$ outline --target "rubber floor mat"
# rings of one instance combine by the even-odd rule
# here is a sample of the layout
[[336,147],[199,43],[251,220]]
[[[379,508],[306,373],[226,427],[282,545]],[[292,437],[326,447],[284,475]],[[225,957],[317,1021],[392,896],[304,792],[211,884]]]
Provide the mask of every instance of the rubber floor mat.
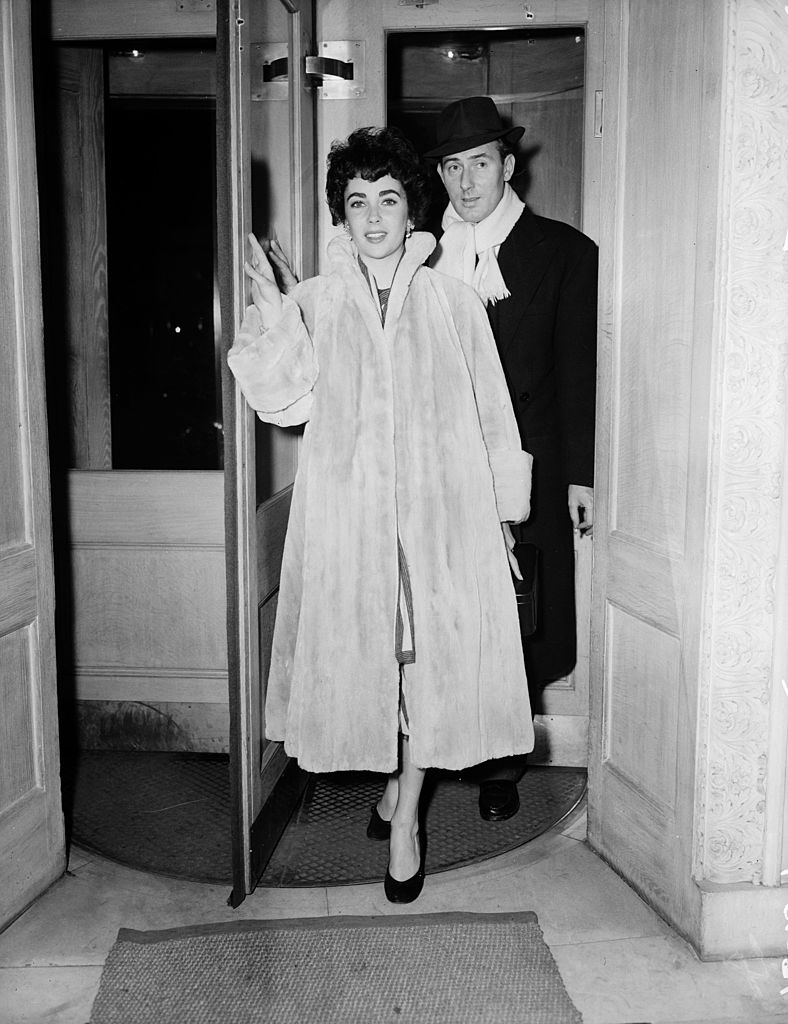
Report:
[[[222,755],[102,751],[81,753],[67,774],[64,801],[71,823],[71,837],[78,845],[135,868],[198,881],[230,884],[230,808],[228,759]],[[365,832],[371,808],[381,793],[386,778],[369,772],[312,776],[259,884],[271,887],[329,886],[379,881],[386,869],[388,843],[367,840]],[[422,803],[426,835],[426,870],[433,873],[480,861],[521,846],[550,828],[577,804],[586,789],[585,769],[529,766],[518,785],[522,809],[505,822],[484,822],[478,814],[478,785],[453,773],[429,772]]]

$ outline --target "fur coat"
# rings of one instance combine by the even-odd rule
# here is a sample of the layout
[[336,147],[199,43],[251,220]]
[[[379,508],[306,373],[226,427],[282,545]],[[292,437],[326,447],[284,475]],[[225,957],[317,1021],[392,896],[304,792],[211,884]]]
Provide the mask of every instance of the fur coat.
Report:
[[415,662],[405,667],[406,709],[412,759],[417,766],[454,769],[533,749],[533,730],[514,593],[500,522],[524,520],[529,510],[531,456],[523,452],[503,372],[483,305],[470,287],[422,266],[435,244],[431,234],[417,233],[409,240],[390,293],[384,324],[350,238],[337,237],[329,244],[330,273],[300,283],[283,302],[283,316],[276,326],[264,332],[255,306],[250,307],[227,360],[248,401],[263,419],[283,426],[306,422],[285,544],[265,710],[265,731],[308,771],[365,770],[388,773],[397,769],[400,720],[400,667],[395,657],[395,623],[399,598],[398,540],[402,545],[411,587]]

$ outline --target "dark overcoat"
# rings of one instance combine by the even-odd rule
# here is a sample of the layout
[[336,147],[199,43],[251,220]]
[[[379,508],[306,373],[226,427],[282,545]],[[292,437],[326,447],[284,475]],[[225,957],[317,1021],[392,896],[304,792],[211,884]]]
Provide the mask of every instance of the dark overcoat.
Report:
[[488,312],[513,402],[524,449],[533,455],[532,511],[528,521],[515,529],[521,539],[536,544],[540,552],[539,627],[524,649],[531,692],[571,671],[576,661],[573,531],[567,504],[568,484],[593,486],[596,359],[596,330],[598,257],[596,244],[570,225],[536,216],[526,208],[499,250],[498,262],[511,297],[489,305]]

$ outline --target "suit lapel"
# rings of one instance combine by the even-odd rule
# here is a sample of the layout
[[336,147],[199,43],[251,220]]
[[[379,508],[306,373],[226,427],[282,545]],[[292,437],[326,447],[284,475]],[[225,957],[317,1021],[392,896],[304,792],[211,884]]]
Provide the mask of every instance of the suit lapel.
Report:
[[491,324],[497,341],[499,352],[502,358],[516,337],[519,325],[548,269],[554,247],[545,237],[532,213],[526,208],[505,241],[501,245],[498,261],[503,277],[511,294],[508,298],[488,307]]

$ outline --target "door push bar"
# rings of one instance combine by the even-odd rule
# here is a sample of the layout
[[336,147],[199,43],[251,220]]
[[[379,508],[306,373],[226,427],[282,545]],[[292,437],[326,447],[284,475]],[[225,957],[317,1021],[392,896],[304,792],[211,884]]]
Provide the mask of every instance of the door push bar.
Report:
[[[319,88],[318,96],[323,99],[352,99],[364,95],[365,59],[365,41],[333,41],[320,44],[321,55],[306,56],[304,60],[304,76]],[[287,96],[289,61],[286,43],[264,43],[253,47],[251,99],[256,100],[281,99]]]

